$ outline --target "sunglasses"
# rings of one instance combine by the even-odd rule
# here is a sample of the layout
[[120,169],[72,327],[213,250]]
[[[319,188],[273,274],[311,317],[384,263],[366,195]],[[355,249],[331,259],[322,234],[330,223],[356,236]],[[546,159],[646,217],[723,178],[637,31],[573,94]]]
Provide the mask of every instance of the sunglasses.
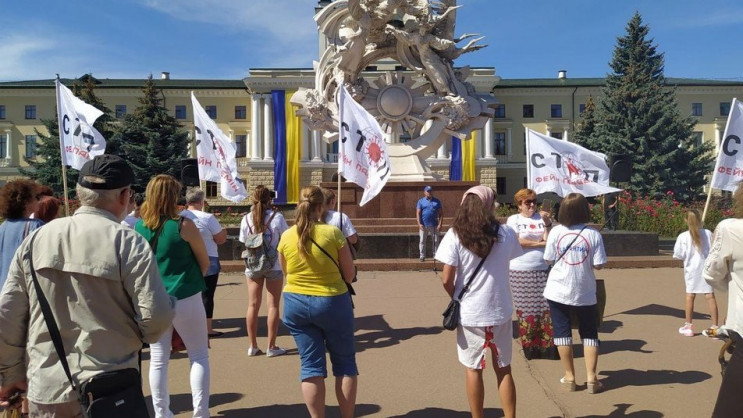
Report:
[[530,200],[524,200],[523,203],[524,204],[528,206],[532,205],[537,203],[537,201],[533,199],[528,199]]

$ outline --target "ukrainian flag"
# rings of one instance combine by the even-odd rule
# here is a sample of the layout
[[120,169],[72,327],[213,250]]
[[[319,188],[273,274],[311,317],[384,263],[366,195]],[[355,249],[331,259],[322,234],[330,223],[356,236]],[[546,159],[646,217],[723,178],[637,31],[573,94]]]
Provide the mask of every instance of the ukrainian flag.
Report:
[[451,161],[450,166],[450,181],[476,181],[475,163],[476,145],[479,135],[479,131],[472,131],[470,139],[464,141],[456,137],[452,137]]
[[271,92],[272,98],[275,160],[274,171],[274,187],[277,193],[274,202],[282,204],[289,203],[297,203],[299,199],[300,182],[299,177],[299,161],[301,150],[301,130],[302,126],[301,119],[296,116],[290,101],[293,91],[274,90]]

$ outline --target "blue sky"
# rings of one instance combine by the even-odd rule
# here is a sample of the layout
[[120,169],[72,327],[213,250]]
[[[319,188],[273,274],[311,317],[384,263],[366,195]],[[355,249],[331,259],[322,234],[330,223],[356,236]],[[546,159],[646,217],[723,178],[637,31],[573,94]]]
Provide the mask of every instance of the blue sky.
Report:
[[[316,28],[313,18],[315,0],[75,0],[68,2],[53,0],[4,0],[0,14],[0,81],[48,79],[58,74],[65,79],[90,73],[99,78],[142,78],[168,70],[173,78],[234,79],[247,76],[250,68],[311,68],[313,59],[318,59]],[[557,1],[458,0],[462,6],[457,15],[457,34],[472,32],[486,35],[487,48],[463,56],[454,64],[493,67],[502,78],[554,78],[561,69],[568,70],[568,77],[603,77],[609,70],[608,64],[618,36],[624,35],[626,24],[636,9],[641,14],[659,51],[665,53],[666,77],[676,77],[743,80],[743,3],[739,0],[569,0]]]

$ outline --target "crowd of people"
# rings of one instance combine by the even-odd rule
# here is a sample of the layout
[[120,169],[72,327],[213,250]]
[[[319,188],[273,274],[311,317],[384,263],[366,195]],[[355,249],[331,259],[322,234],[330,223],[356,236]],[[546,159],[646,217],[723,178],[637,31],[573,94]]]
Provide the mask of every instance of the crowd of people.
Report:
[[[168,367],[171,354],[182,343],[188,355],[194,417],[209,417],[210,388],[209,339],[223,335],[213,328],[214,298],[220,271],[218,246],[227,241],[227,233],[215,216],[206,211],[205,192],[195,187],[185,191],[185,204],[178,204],[184,190],[180,182],[167,174],[151,178],[143,195],[133,193],[134,173],[124,159],[104,154],[84,164],[75,189],[81,206],[72,216],[59,217],[60,202],[49,188],[28,180],[13,180],[0,189],[0,319],[0,408],[21,406],[14,395],[24,391],[22,411],[33,416],[82,417],[78,396],[64,372],[40,300],[47,295],[73,380],[79,385],[98,374],[129,368],[139,370],[142,346],[150,346],[149,380],[155,417],[172,417],[168,384]],[[442,239],[443,207],[428,185],[416,206],[421,260],[425,260],[427,239],[431,237],[434,259],[443,264],[442,281],[446,294],[460,303],[456,340],[458,359],[465,368],[465,386],[472,417],[482,417],[485,393],[483,374],[489,349],[505,417],[516,415],[516,388],[512,371],[512,316],[517,317],[519,342],[526,359],[559,359],[564,369],[559,384],[568,391],[576,391],[572,328],[577,327],[583,346],[587,393],[594,394],[604,390],[598,376],[600,310],[594,271],[607,262],[601,232],[591,226],[588,199],[577,192],[564,197],[557,215],[538,209],[536,192],[524,187],[513,196],[517,212],[501,224],[495,216],[496,196],[491,188],[476,185],[465,192]],[[239,237],[246,250],[248,356],[278,357],[288,352],[276,342],[280,322],[288,328],[300,357],[300,389],[311,417],[324,417],[329,354],[338,405],[342,417],[354,417],[359,374],[354,343],[353,285],[357,275],[354,260],[361,241],[348,216],[336,210],[335,192],[315,186],[302,188],[292,227],[272,204],[273,192],[261,185],[254,188],[250,211],[241,219]],[[685,325],[678,330],[682,335],[693,336],[692,317],[695,294],[705,294],[713,323],[703,334],[728,337],[736,343],[714,412],[718,417],[743,408],[734,392],[743,379],[742,320],[735,307],[743,297],[739,254],[743,208],[743,189],[735,193],[736,218],[721,222],[714,235],[703,227],[698,211],[689,210],[684,218],[689,229],[678,237],[673,256],[683,260],[686,285]],[[730,288],[727,321],[720,327],[713,287]],[[268,341],[259,346],[257,331],[264,286],[267,297]]]

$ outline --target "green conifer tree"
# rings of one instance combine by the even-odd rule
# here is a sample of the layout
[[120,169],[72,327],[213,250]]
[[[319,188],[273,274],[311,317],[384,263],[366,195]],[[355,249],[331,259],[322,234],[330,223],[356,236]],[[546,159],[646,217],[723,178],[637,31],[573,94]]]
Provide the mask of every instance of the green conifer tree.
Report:
[[134,189],[138,192],[144,192],[151,177],[160,174],[168,174],[180,178],[181,159],[187,155],[188,134],[162,104],[160,93],[150,75],[142,89],[143,95],[133,113],[126,115],[120,129],[114,136],[114,140],[120,144],[121,154],[131,165],[135,173],[135,180]]
[[585,143],[597,145],[595,150],[608,154],[627,154],[633,156],[633,174],[629,188],[639,194],[657,197],[671,191],[681,200],[695,199],[701,195],[706,175],[710,174],[712,156],[710,143],[695,144],[694,127],[696,122],[692,116],[682,116],[679,111],[674,87],[669,87],[664,76],[664,57],[657,50],[651,39],[647,39],[649,27],[643,24],[641,16],[636,12],[626,26],[626,35],[618,38],[610,65],[612,72],[608,75],[597,115],[598,124]]
[[596,117],[596,104],[591,95],[586,99],[584,114],[583,112],[581,125],[574,135],[574,142],[590,150],[595,150],[598,146],[594,133],[596,129],[597,122]]

